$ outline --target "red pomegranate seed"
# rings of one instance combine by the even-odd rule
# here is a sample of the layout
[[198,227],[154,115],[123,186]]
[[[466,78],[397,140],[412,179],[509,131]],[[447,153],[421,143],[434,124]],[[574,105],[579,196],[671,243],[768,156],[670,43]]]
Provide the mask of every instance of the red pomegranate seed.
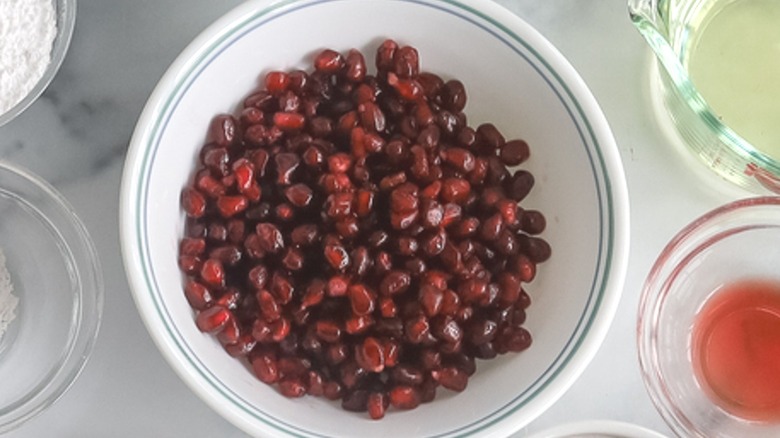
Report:
[[444,387],[451,390],[459,392],[465,390],[468,382],[468,374],[455,367],[445,367],[439,370],[435,370],[431,371],[431,376]]
[[352,165],[352,158],[348,154],[342,153],[338,153],[328,157],[328,168],[331,173],[347,173]]
[[429,318],[438,315],[442,308],[442,304],[444,295],[444,291],[430,284],[425,284],[421,286],[419,293],[419,299],[422,309]]
[[317,71],[330,74],[336,73],[345,66],[345,61],[342,55],[334,50],[326,49],[319,53],[314,60],[314,66]]
[[385,116],[380,108],[374,103],[369,101],[358,105],[357,110],[360,117],[362,127],[368,131],[373,132],[381,132],[385,130],[386,123]]
[[315,332],[318,338],[324,341],[332,343],[338,341],[341,337],[341,329],[338,324],[333,321],[324,320],[316,321],[315,328]]
[[272,253],[276,253],[282,250],[285,246],[282,234],[276,226],[270,223],[259,223],[256,227],[257,235],[259,239],[258,241],[261,247],[265,252]]
[[299,166],[300,160],[296,154],[292,153],[280,153],[274,156],[275,164],[276,164],[277,180],[278,184],[285,185],[291,184],[292,175]]
[[408,46],[403,46],[394,51],[393,56],[393,65],[394,73],[401,77],[408,78],[417,76],[419,72],[419,56],[418,52],[414,47]]
[[378,373],[382,372],[385,368],[384,346],[376,338],[368,336],[364,339],[362,345],[355,346],[355,358],[358,365],[369,372]]
[[416,408],[420,403],[420,394],[416,388],[408,386],[400,385],[392,388],[389,393],[390,404],[396,408],[399,409],[407,410]]
[[474,155],[465,149],[456,147],[447,149],[444,153],[443,159],[457,169],[463,172],[471,172],[475,167],[476,161]]
[[350,81],[358,83],[364,80],[366,75],[367,69],[364,57],[360,51],[352,49],[348,53],[345,61],[346,67],[345,77]]
[[291,112],[276,112],[273,117],[274,126],[284,132],[291,131],[296,131],[302,129],[305,123],[305,118],[302,114]]
[[229,320],[233,318],[232,313],[226,308],[219,306],[212,306],[198,313],[196,320],[197,327],[201,332],[208,333],[216,333],[220,331],[228,324]]
[[[198,189],[211,198],[215,198],[226,193],[226,189],[222,183],[209,174],[205,174],[198,177],[196,181],[196,185]],[[183,203],[183,208],[188,215],[190,211],[186,206],[188,204]],[[200,205],[192,207],[197,211]],[[205,207],[205,198],[203,201]],[[192,216],[196,218],[200,216]]]
[[528,144],[522,140],[513,140],[505,143],[501,148],[499,156],[503,163],[509,166],[516,166],[527,160],[530,154],[530,150]]
[[348,292],[352,310],[354,314],[359,316],[368,315],[373,312],[375,305],[375,298],[372,292],[362,284],[354,284],[349,287]]
[[384,416],[387,408],[389,404],[389,398],[385,393],[381,392],[371,392],[368,397],[367,404],[367,410],[369,414],[370,418],[375,420],[382,419]]
[[385,296],[390,296],[402,293],[408,289],[411,284],[411,277],[407,272],[395,270],[388,273],[382,280],[379,287],[380,293]]
[[423,97],[423,88],[416,80],[399,77],[391,72],[387,75],[388,84],[394,88],[398,95],[402,99],[409,102],[415,102]]
[[181,197],[181,206],[184,211],[189,217],[198,218],[202,217],[205,213],[206,205],[205,197],[198,191],[190,187],[186,187],[182,192]]
[[301,397],[306,394],[306,387],[300,378],[283,378],[279,383],[279,389],[281,394],[285,396],[290,398],[294,398]]
[[225,147],[229,146],[234,142],[236,134],[236,129],[237,125],[236,120],[233,116],[223,114],[213,118],[208,131],[206,143],[212,143],[219,147]]
[[284,72],[278,71],[272,71],[267,73],[265,77],[265,86],[268,91],[273,94],[278,94],[288,89],[290,85],[290,78],[289,74]]
[[542,233],[546,227],[546,219],[542,213],[536,210],[526,210],[522,213],[521,220],[521,229],[529,234],[536,235]]
[[222,263],[216,259],[208,259],[203,264],[200,273],[201,279],[209,286],[221,288],[225,285],[225,272]]
[[339,271],[344,271],[350,263],[350,259],[348,254],[345,248],[341,245],[334,244],[325,246],[324,251],[324,255],[326,260],[330,265],[330,266]]
[[228,218],[244,211],[248,207],[249,203],[248,199],[242,195],[224,195],[217,198],[217,207],[222,217]]
[[390,39],[385,39],[377,50],[375,63],[377,68],[380,72],[387,71],[394,68],[394,59],[395,53],[399,46],[396,42]]
[[188,280],[185,284],[184,290],[186,298],[191,307],[197,310],[204,310],[211,305],[214,300],[208,288],[195,280]]
[[464,203],[470,194],[471,188],[467,180],[460,178],[448,178],[443,181],[442,186],[441,197],[444,202],[451,202],[460,204]]
[[299,183],[286,188],[284,192],[287,199],[291,204],[297,207],[305,207],[309,205],[313,197],[313,193],[311,189],[307,185]]
[[266,353],[261,353],[252,358],[251,364],[254,372],[258,379],[265,383],[274,383],[278,381],[280,376],[279,373],[276,358],[270,354]]
[[346,296],[348,291],[349,283],[348,279],[341,275],[334,275],[328,280],[326,289],[328,297],[339,297]]

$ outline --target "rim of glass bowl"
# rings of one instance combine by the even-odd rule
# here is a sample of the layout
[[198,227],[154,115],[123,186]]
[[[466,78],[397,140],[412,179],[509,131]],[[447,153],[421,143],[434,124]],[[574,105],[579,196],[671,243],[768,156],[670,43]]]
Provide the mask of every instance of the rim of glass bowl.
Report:
[[23,99],[4,113],[0,114],[0,127],[10,122],[22,113],[37,100],[49,85],[59,70],[69,48],[75,26],[77,6],[77,0],[52,0],[56,8],[57,26],[57,32],[55,36],[51,53],[51,60],[44,73],[38,82]]
[[660,253],[650,271],[641,292],[636,329],[637,333],[638,355],[643,381],[650,397],[657,410],[672,430],[680,436],[686,436],[696,431],[696,427],[688,421],[687,417],[675,403],[664,382],[659,365],[659,349],[657,343],[658,320],[663,309],[669,286],[669,279],[677,274],[681,264],[687,263],[691,254],[732,232],[762,226],[749,216],[739,217],[741,223],[728,224],[727,228],[714,227],[710,230],[711,225],[736,213],[744,213],[747,209],[766,207],[777,208],[776,225],[780,225],[780,196],[758,196],[733,201],[707,212],[687,225],[675,235]]
[[[102,273],[96,250],[87,230],[67,200],[51,185],[30,171],[4,161],[0,159],[0,173],[10,173],[23,187],[10,195],[27,210],[38,217],[59,239],[58,245],[69,255],[67,262],[73,269],[71,289],[75,292],[74,301],[78,302],[78,306],[73,309],[73,325],[69,344],[58,357],[61,361],[59,368],[46,376],[47,380],[36,386],[35,390],[16,403],[12,410],[5,412],[6,407],[0,408],[0,434],[16,428],[42,412],[58,400],[73,384],[83,369],[91,353],[96,340],[102,318],[104,295]],[[41,208],[25,198],[28,192],[51,203]],[[56,221],[48,213],[56,213]],[[0,191],[5,191],[5,187],[0,187]],[[67,234],[61,231],[67,229]]]
[[[568,109],[583,137],[583,146],[589,152],[600,203],[603,263],[594,274],[589,307],[583,311],[579,325],[556,361],[529,390],[530,394],[471,424],[441,433],[447,436],[495,433],[521,408],[528,408],[518,420],[529,421],[540,414],[564,393],[579,376],[599,348],[614,316],[625,276],[629,239],[628,196],[620,158],[607,122],[596,101],[580,77],[560,53],[531,26],[499,5],[479,0],[409,0],[413,3],[446,11],[453,11],[476,25],[485,26],[523,49],[556,91]],[[248,26],[295,8],[307,7],[329,1],[288,1],[246,2],[219,19],[198,36],[179,56],[153,92],[140,118],[130,145],[123,175],[120,205],[120,226],[124,262],[136,305],[147,328],[162,354],[180,377],[197,395],[222,416],[249,432],[290,436],[321,436],[312,431],[295,427],[254,407],[233,392],[199,361],[174,325],[162,300],[153,269],[149,262],[145,220],[149,178],[159,139],[172,110],[193,79],[209,60]],[[505,430],[520,428],[522,424],[514,424]]]

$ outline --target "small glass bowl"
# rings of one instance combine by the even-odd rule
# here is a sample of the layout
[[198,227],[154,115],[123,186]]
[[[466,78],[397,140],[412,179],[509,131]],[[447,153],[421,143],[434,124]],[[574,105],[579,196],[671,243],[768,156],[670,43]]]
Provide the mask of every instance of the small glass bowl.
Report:
[[760,278],[772,281],[780,280],[780,197],[758,197],[736,201],[716,209],[699,218],[680,231],[664,249],[651,270],[642,291],[637,329],[639,357],[645,385],[657,409],[674,432],[680,436],[713,438],[718,437],[752,438],[780,436],[780,423],[765,423],[745,420],[727,412],[709,398],[695,377],[691,356],[691,331],[697,313],[718,287],[738,281]]
[[19,298],[16,314],[0,341],[0,434],[14,428],[41,412],[57,400],[73,382],[84,366],[93,346],[102,315],[103,301],[102,275],[92,242],[85,228],[62,196],[46,182],[26,171],[0,161],[0,247],[4,253],[14,295]]
[[77,0],[52,0],[54,4],[57,22],[56,34],[53,43],[50,62],[46,70],[41,78],[38,82],[23,99],[5,112],[0,114],[0,128],[18,116],[34,102],[35,102],[48,86],[58,71],[62,63],[69,48],[76,20]]

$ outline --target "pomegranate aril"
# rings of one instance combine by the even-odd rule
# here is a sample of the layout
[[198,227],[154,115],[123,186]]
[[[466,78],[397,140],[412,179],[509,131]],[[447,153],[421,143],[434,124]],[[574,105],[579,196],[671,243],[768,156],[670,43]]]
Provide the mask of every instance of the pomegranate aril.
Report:
[[400,385],[392,388],[389,393],[390,404],[397,409],[407,410],[416,408],[421,403],[419,391],[411,386]]
[[358,83],[364,80],[367,72],[366,62],[363,55],[359,50],[351,49],[348,53],[345,60],[346,68],[344,75],[346,79],[352,82]]
[[466,200],[471,190],[471,186],[467,180],[460,178],[448,178],[443,181],[442,186],[441,197],[444,202],[451,202],[461,204]]
[[188,280],[185,284],[184,290],[186,298],[191,307],[197,310],[204,310],[213,302],[213,298],[209,289],[204,285],[193,280]]
[[519,170],[504,182],[507,195],[512,199],[518,202],[522,201],[528,194],[531,190],[535,183],[534,177],[530,172],[523,170]]
[[534,235],[542,233],[546,227],[546,219],[542,213],[536,210],[526,210],[522,212],[520,223],[521,223],[520,228],[527,233]]
[[372,392],[368,395],[367,404],[367,410],[371,419],[377,420],[383,418],[385,414],[387,408],[389,404],[389,398],[385,393],[381,392]]
[[219,147],[226,147],[231,145],[235,141],[237,126],[236,119],[230,115],[223,114],[215,117],[212,120],[208,132],[206,142],[208,143],[212,143]]
[[354,284],[349,287],[348,292],[352,311],[356,315],[368,315],[372,313],[374,309],[376,299],[373,294],[368,288],[361,284]]
[[232,313],[228,309],[216,305],[199,312],[196,318],[196,325],[201,332],[208,333],[217,333],[223,329],[233,317]]
[[361,344],[355,347],[355,353],[354,355],[358,365],[359,366],[369,372],[376,373],[380,373],[385,367],[384,347],[376,338],[370,336],[365,338]]
[[513,140],[505,143],[500,149],[499,156],[503,163],[509,166],[515,166],[520,164],[529,158],[530,153],[528,144],[522,140]]
[[216,259],[208,259],[202,265],[200,273],[200,278],[209,286],[220,288],[225,285],[225,271],[221,262]]
[[200,218],[205,214],[206,208],[206,199],[202,194],[193,188],[187,187],[182,191],[181,198],[181,204],[182,208],[187,215],[188,216],[194,218]]
[[245,211],[249,204],[248,199],[242,195],[224,195],[217,198],[217,208],[223,218],[228,218]]
[[331,267],[338,271],[345,271],[351,261],[345,248],[341,245],[334,245],[325,245],[324,252],[325,259]]
[[311,189],[307,185],[303,184],[295,184],[287,188],[286,188],[284,192],[287,199],[291,204],[297,207],[304,207],[308,206],[311,201],[313,197],[313,193]]
[[465,149],[461,148],[449,148],[443,152],[443,159],[458,170],[467,173],[475,169],[475,156]]
[[435,370],[431,371],[431,376],[444,387],[451,390],[459,392],[465,390],[468,382],[468,374],[455,367],[445,367],[439,370]]
[[269,384],[277,382],[280,377],[276,357],[269,353],[259,353],[252,358],[251,363],[253,370],[258,379],[265,383]]
[[288,73],[279,71],[272,71],[267,73],[265,77],[265,86],[267,90],[271,93],[276,94],[280,93],[286,90],[290,85],[290,77]]

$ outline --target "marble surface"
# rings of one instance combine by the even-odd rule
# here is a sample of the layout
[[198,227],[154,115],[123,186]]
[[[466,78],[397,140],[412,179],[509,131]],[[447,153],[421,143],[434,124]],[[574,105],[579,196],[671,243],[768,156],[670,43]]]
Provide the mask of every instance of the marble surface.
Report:
[[[135,309],[125,277],[119,250],[117,212],[119,185],[125,153],[135,123],[152,88],[179,52],[207,25],[240,2],[236,0],[134,0],[82,0],[78,6],[78,18],[71,48],[57,77],[39,101],[20,117],[0,129],[0,158],[25,166],[54,184],[74,206],[95,240],[104,272],[106,291],[104,319],[92,358],[75,384],[54,406],[7,436],[14,437],[157,437],[200,436],[241,437],[246,436],[207,407],[175,376],[151,341]],[[574,64],[599,101],[613,129],[625,167],[631,200],[632,244],[625,292],[610,332],[595,359],[569,392],[518,436],[566,422],[601,419],[631,422],[672,435],[654,409],[642,385],[635,345],[635,325],[639,291],[654,258],[670,238],[689,221],[712,208],[744,194],[700,172],[699,165],[688,161],[662,132],[650,104],[648,78],[651,59],[649,50],[628,20],[625,0],[496,0],[540,30]]]

